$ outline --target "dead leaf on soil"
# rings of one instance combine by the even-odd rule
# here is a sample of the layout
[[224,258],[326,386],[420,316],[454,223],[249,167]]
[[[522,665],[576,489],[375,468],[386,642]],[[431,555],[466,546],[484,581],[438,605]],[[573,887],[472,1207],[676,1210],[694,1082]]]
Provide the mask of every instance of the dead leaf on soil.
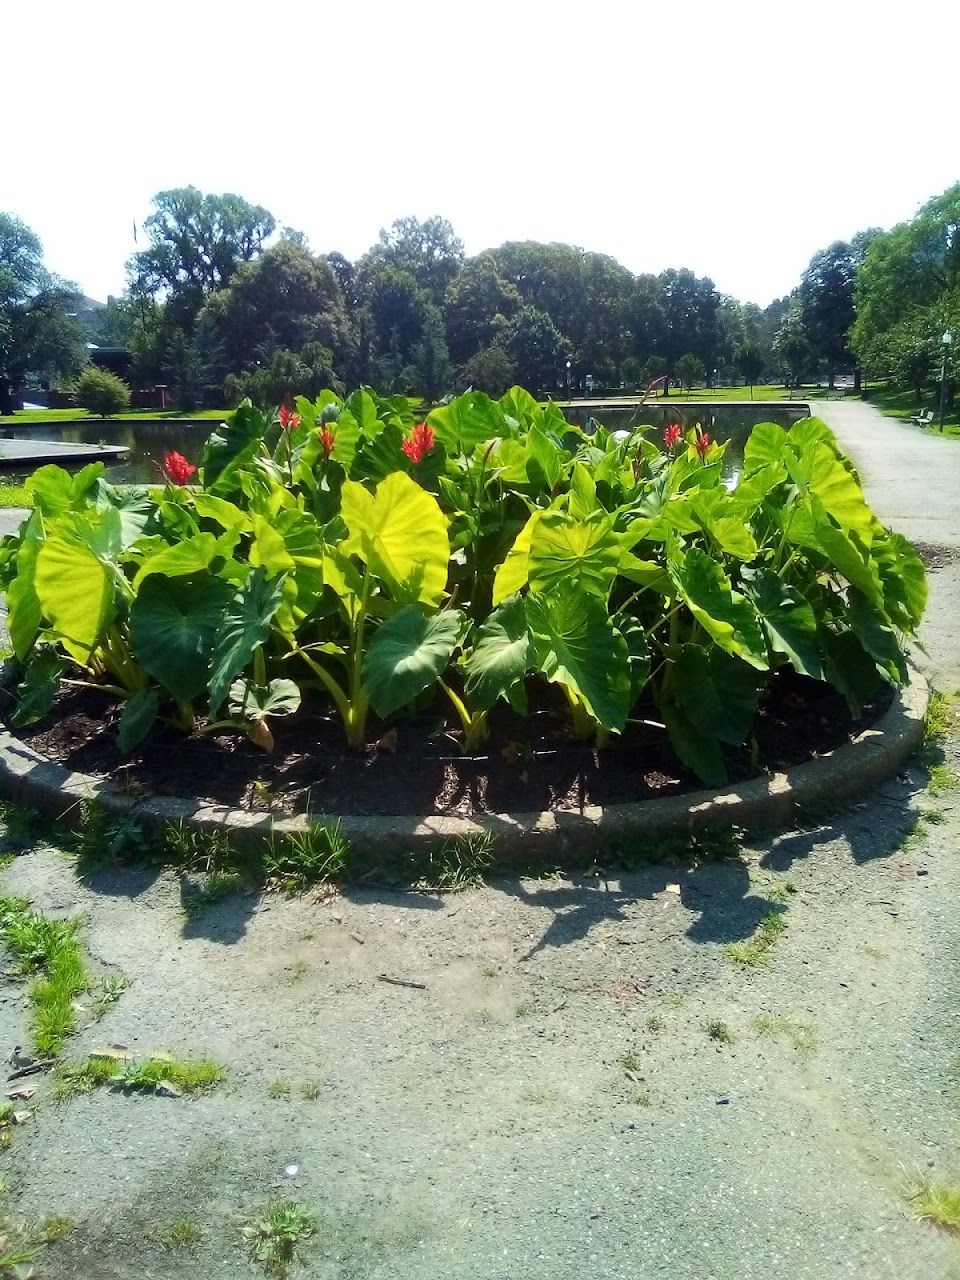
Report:
[[392,728],[385,733],[375,742],[375,750],[380,752],[395,753],[397,749],[398,741],[398,732],[396,728]]
[[135,1056],[126,1045],[118,1044],[110,1044],[104,1048],[93,1050],[89,1056],[95,1059],[104,1059],[118,1061],[133,1061]]
[[22,1087],[17,1087],[7,1090],[6,1095],[9,1099],[27,1101],[36,1093],[36,1086],[24,1086]]
[[167,1080],[162,1080],[157,1082],[155,1089],[157,1095],[163,1097],[171,1097],[176,1098],[182,1096],[182,1090],[178,1085],[171,1081]]
[[251,742],[268,754],[274,751],[274,737],[265,720],[254,720],[248,731],[248,736]]

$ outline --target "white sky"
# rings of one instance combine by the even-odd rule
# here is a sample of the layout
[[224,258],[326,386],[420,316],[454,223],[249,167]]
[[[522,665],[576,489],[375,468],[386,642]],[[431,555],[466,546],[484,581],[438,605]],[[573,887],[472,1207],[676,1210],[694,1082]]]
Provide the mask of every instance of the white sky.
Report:
[[307,234],[315,252],[337,249],[355,260],[397,216],[441,214],[450,220],[470,254],[511,239],[561,240],[613,255],[636,273],[683,265],[712,278],[721,290],[762,305],[792,289],[813,252],[870,225],[891,226],[960,178],[960,105],[956,77],[960,8],[953,0],[920,0],[892,5],[854,0],[756,0],[569,3],[565,0],[291,2],[95,0],[7,0],[0,28],[0,88],[3,116],[0,209],[20,216],[43,239],[47,264],[97,298],[122,291],[134,220],[141,224],[160,189],[193,183],[205,191],[237,193]]

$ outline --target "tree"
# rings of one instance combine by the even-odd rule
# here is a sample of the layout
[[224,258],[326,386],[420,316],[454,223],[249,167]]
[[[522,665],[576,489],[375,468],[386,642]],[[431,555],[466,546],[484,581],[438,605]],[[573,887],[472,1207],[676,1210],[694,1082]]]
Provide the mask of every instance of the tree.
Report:
[[328,261],[317,257],[295,242],[284,238],[256,259],[238,266],[228,286],[209,297],[198,318],[198,331],[202,330],[205,348],[215,352],[219,363],[214,376],[220,381],[227,372],[252,366],[256,360],[269,360],[276,349],[298,350],[315,343],[332,351],[338,368],[346,370],[353,357],[355,341],[340,285]]
[[446,341],[443,318],[438,308],[432,305],[427,308],[421,336],[413,348],[412,363],[416,381],[412,390],[434,402],[445,392],[451,390],[453,381],[453,369]]
[[786,386],[798,386],[811,357],[810,344],[799,308],[795,306],[787,312],[774,343],[774,353],[785,376]]
[[678,359],[674,365],[674,375],[688,391],[692,388],[694,384],[702,381],[705,374],[705,368],[701,358],[691,353],[687,353]]
[[681,355],[688,352],[699,357],[707,368],[715,367],[719,343],[719,325],[718,316],[720,298],[711,279],[697,277],[687,269],[668,269],[660,274],[659,281],[662,290],[665,327],[663,351],[671,367]]
[[521,307],[521,297],[516,287],[502,280],[493,257],[486,255],[467,261],[459,274],[448,287],[444,303],[444,315],[450,354],[456,363],[463,364],[475,354],[490,346],[496,330],[498,317],[511,318]]
[[81,374],[74,385],[73,392],[76,403],[81,407],[104,418],[130,408],[131,390],[127,383],[110,371],[90,364]]
[[558,373],[570,344],[567,338],[561,334],[547,313],[532,305],[525,305],[504,328],[503,348],[515,365],[519,382],[532,390],[549,390],[556,385]]
[[516,367],[505,351],[501,347],[493,346],[474,354],[464,367],[463,375],[467,384],[474,389],[483,391],[493,396],[498,397],[517,381]]
[[753,399],[753,391],[754,385],[761,375],[766,364],[766,360],[758,344],[747,340],[741,345],[734,358],[734,362],[741,376],[750,387],[750,398]]
[[228,403],[234,405],[247,396],[258,406],[268,408],[275,406],[297,394],[303,394],[312,398],[327,387],[342,393],[343,385],[336,377],[332,368],[332,352],[312,343],[300,353],[282,349],[274,352],[269,364],[246,369],[239,374],[228,374],[225,383],[225,392]]
[[435,215],[422,222],[413,217],[397,219],[390,228],[380,230],[378,241],[358,264],[358,275],[362,276],[370,268],[383,266],[407,273],[437,306],[441,305],[448,287],[459,272],[464,260],[463,246],[447,220]]
[[129,278],[148,294],[168,303],[180,327],[190,327],[207,297],[228,284],[239,265],[258,256],[276,224],[272,215],[262,206],[253,206],[239,196],[203,194],[194,186],[161,191],[154,198],[154,211],[142,224],[151,246],[133,255],[128,264]]
[[76,311],[81,296],[75,286],[50,273],[44,265],[40,239],[22,221],[10,214],[0,213],[0,412],[10,412],[12,391],[22,384],[28,372],[52,378],[70,378],[81,369],[87,358],[84,332],[71,312]]
[[366,263],[360,277],[362,303],[358,318],[361,377],[385,391],[401,391],[414,375],[404,375],[413,365],[415,348],[422,338],[430,304],[429,296],[409,273],[388,265]]
[[868,231],[859,234],[852,242],[838,241],[814,255],[804,273],[798,293],[800,311],[813,358],[826,364],[829,387],[833,387],[837,369],[856,363],[856,358],[848,344],[848,336],[855,319],[854,290],[857,272],[871,240],[878,232]]

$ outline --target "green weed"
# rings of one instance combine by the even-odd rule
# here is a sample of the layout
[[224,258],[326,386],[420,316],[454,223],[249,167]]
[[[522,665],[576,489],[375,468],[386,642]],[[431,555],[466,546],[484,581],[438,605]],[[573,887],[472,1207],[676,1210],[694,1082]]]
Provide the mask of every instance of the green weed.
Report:
[[940,796],[956,789],[960,783],[960,777],[953,768],[941,763],[930,765],[927,787],[928,793],[932,796]]
[[810,1024],[795,1018],[761,1012],[755,1019],[754,1026],[759,1035],[787,1039],[800,1056],[806,1058],[816,1052],[819,1046],[819,1041],[814,1027]]
[[10,852],[22,852],[42,842],[52,841],[52,824],[33,810],[18,805],[11,802],[0,802],[0,821],[3,825],[3,839],[6,850]]
[[232,845],[226,831],[215,829],[198,829],[181,822],[165,827],[160,840],[159,851],[162,861],[182,871],[207,875],[212,878],[221,874],[238,875],[237,863],[244,863],[243,857]]
[[640,1056],[634,1051],[630,1050],[621,1055],[618,1059],[618,1064],[622,1067],[624,1071],[635,1073],[640,1070],[642,1063]]
[[930,1222],[953,1231],[960,1232],[960,1185],[935,1180],[921,1172],[906,1186],[903,1193],[918,1219]]
[[105,1086],[131,1091],[154,1092],[167,1085],[173,1085],[176,1091],[186,1093],[204,1093],[219,1085],[226,1077],[226,1068],[210,1059],[202,1058],[179,1059],[166,1055],[155,1055],[142,1060],[128,1061],[109,1056],[92,1055],[86,1059],[58,1064],[55,1070],[55,1095],[61,1099]]
[[79,922],[52,920],[31,911],[28,900],[4,896],[0,900],[0,937],[18,961],[24,974],[33,976],[28,991],[30,1003],[29,1025],[37,1055],[42,1058],[56,1056],[76,1027],[75,1000],[90,989],[91,979],[86,969],[78,940]]
[[949,732],[953,720],[956,697],[933,689],[924,718],[923,740],[925,745],[934,744],[941,741]]
[[291,1085],[288,1079],[279,1077],[270,1082],[267,1088],[267,1096],[273,1100],[289,1101],[291,1097]]
[[428,849],[417,882],[425,887],[459,891],[482,885],[495,860],[495,838],[492,832],[484,831],[446,841],[437,849]]
[[130,981],[126,976],[120,975],[113,978],[106,978],[102,980],[95,992],[95,1004],[94,1013],[97,1018],[101,1017],[111,1005],[117,1002],[122,994],[130,986]]
[[664,1019],[658,1015],[651,1015],[646,1020],[646,1027],[650,1032],[655,1034],[661,1032],[664,1028],[666,1024]]
[[190,889],[183,894],[182,909],[188,919],[196,918],[212,905],[249,888],[249,881],[245,875],[238,871],[227,871],[215,870],[210,873],[202,887]]
[[50,1215],[42,1222],[38,1232],[38,1240],[42,1243],[47,1244],[54,1243],[64,1238],[74,1230],[76,1224],[72,1218],[60,1215]]
[[322,1095],[323,1089],[322,1083],[316,1080],[304,1082],[300,1087],[301,1096],[306,1101],[316,1101]]
[[344,878],[346,873],[349,844],[338,823],[328,827],[309,820],[304,829],[271,838],[263,858],[264,872],[269,882],[289,894],[301,893],[317,885]]
[[744,833],[736,826],[706,827],[699,832],[668,831],[644,837],[642,842],[617,840],[607,845],[599,856],[597,861],[603,866],[633,871],[650,864],[660,863],[697,865],[704,862],[737,858],[742,854]]
[[736,1035],[725,1021],[718,1019],[710,1019],[704,1025],[704,1029],[709,1038],[714,1042],[730,1045],[736,1043]]
[[517,1018],[527,1018],[533,1015],[535,1011],[535,1005],[531,1000],[526,999],[519,1002],[516,1006],[515,1013]]
[[200,1241],[202,1234],[200,1226],[192,1215],[187,1214],[176,1219],[164,1228],[157,1228],[149,1233],[149,1238],[166,1249],[174,1249],[188,1251],[194,1249]]
[[780,936],[786,931],[787,923],[782,913],[771,912],[764,916],[753,936],[745,941],[726,944],[724,948],[725,954],[736,963],[751,967],[756,967],[767,962],[770,951]]
[[650,1090],[642,1090],[635,1093],[633,1097],[633,1101],[635,1105],[643,1107],[648,1107],[652,1105],[652,1098]]
[[316,1229],[316,1216],[295,1202],[272,1196],[264,1207],[240,1229],[252,1258],[261,1263],[268,1274],[283,1277],[296,1259],[300,1245],[314,1234]]

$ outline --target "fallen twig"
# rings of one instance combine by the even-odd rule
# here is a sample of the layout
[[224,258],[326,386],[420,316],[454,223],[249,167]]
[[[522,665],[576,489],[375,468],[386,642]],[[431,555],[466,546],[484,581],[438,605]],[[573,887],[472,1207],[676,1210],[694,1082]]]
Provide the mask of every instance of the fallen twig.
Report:
[[422,990],[426,989],[426,984],[422,982],[404,979],[386,974],[377,974],[377,980],[393,985]]

